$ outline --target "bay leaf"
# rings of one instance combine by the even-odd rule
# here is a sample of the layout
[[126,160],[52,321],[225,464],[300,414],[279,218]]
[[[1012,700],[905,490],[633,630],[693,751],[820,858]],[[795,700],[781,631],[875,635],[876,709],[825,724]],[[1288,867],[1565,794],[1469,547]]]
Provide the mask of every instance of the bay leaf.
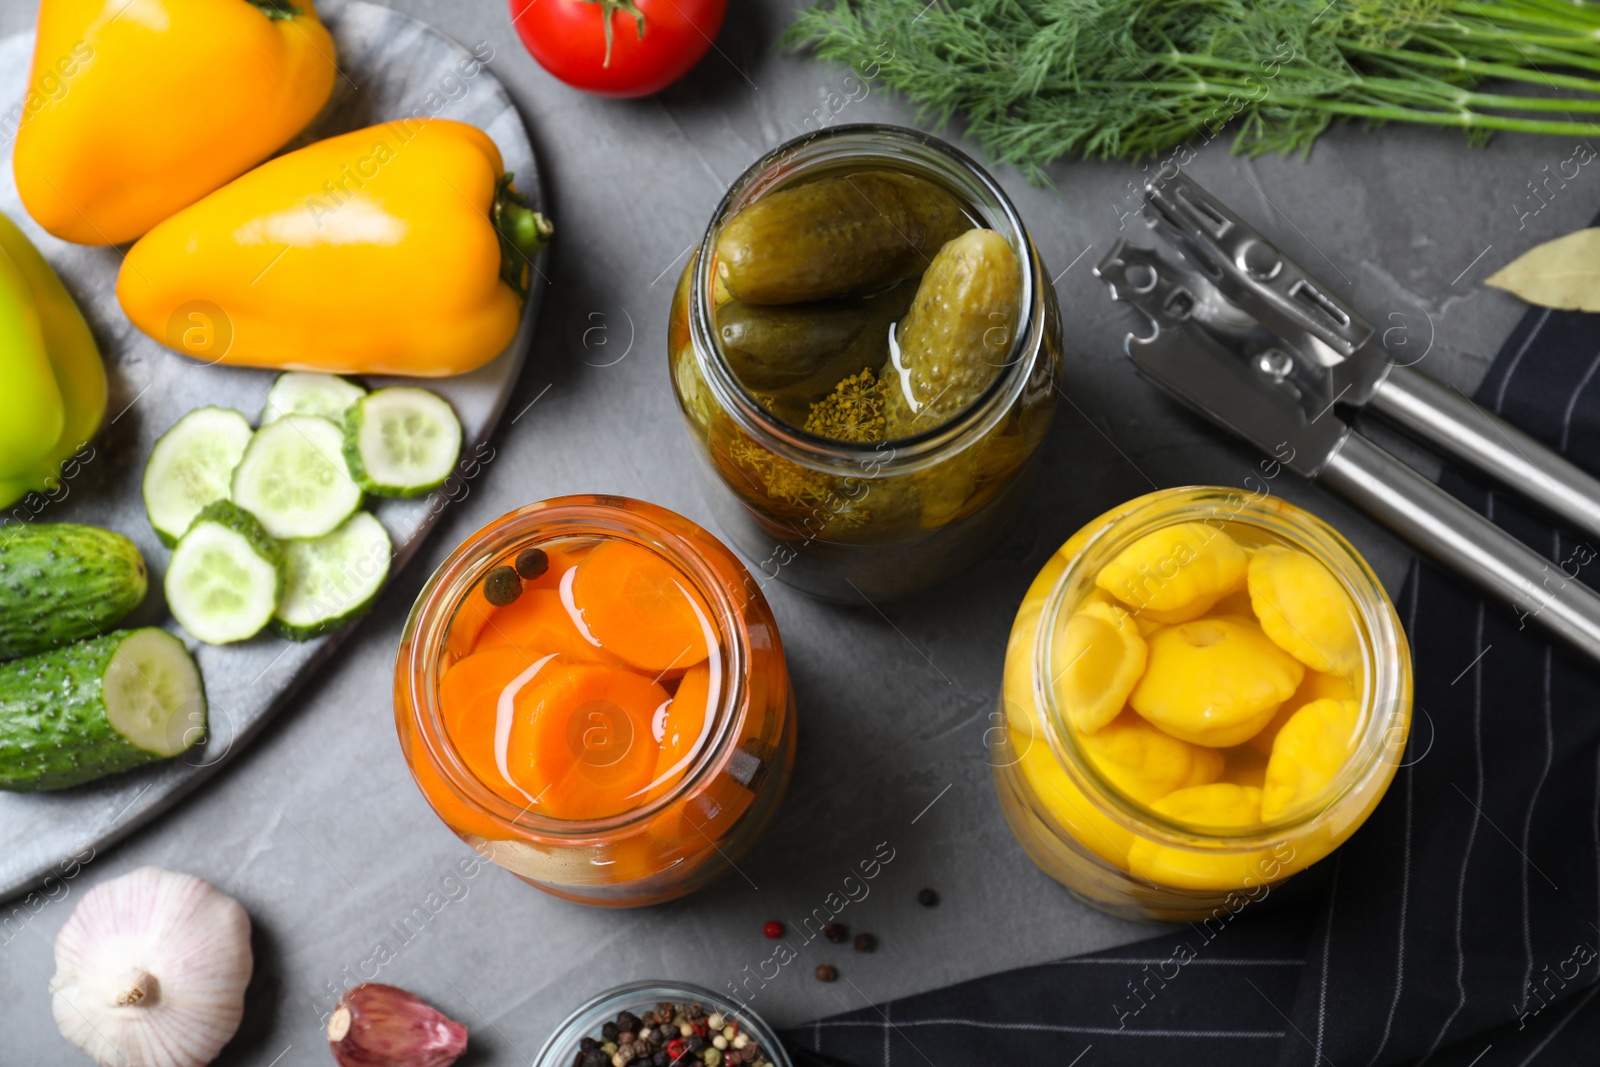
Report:
[[1505,290],[1531,304],[1558,309],[1600,312],[1600,227],[1580,230],[1534,247],[1489,277],[1485,284]]

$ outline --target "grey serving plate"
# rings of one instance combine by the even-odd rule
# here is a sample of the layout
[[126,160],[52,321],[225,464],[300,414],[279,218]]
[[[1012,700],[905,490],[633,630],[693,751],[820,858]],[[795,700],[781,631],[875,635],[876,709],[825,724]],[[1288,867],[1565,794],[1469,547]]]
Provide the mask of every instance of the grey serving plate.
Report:
[[[107,420],[84,461],[51,500],[36,496],[9,508],[4,521],[72,521],[106,526],[136,541],[150,566],[151,594],[127,624],[158,624],[184,636],[167,611],[160,592],[167,556],[144,515],[140,492],[141,471],[154,440],[184,412],[207,403],[236,408],[255,421],[274,372],[199,365],[167,350],[135,329],[121,311],[113,294],[122,251],[69,245],[40,231],[20,205],[11,166],[13,128],[6,126],[0,152],[0,209],[21,225],[57,270],[89,319],[105,359],[111,386]],[[62,792],[0,795],[0,900],[17,893],[158,815],[239,751],[307,676],[335,652],[347,629],[303,644],[264,635],[237,645],[213,648],[187,639],[205,674],[211,724],[208,739],[179,758]],[[497,144],[521,191],[541,203],[536,163],[526,128],[503,86],[467,49],[418,19],[360,0],[323,0],[317,7],[337,43],[340,74],[330,101],[315,123],[287,148],[418,112],[465,121],[484,129]],[[477,458],[500,417],[523,363],[543,286],[535,284],[518,334],[505,352],[475,373],[424,383],[450,400],[462,420],[465,436],[460,469],[443,490],[421,500],[369,502],[396,544],[391,574],[406,565],[442,511],[478,474]],[[32,33],[0,39],[0,104],[8,115],[24,96],[33,42]]]

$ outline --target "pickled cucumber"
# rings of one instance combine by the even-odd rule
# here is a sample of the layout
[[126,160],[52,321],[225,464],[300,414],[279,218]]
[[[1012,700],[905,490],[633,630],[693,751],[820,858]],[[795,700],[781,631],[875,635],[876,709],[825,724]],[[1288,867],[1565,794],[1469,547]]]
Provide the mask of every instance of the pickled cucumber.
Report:
[[867,367],[880,368],[888,353],[888,326],[905,315],[917,290],[916,281],[907,281],[869,298],[784,305],[763,305],[734,300],[716,312],[717,328],[723,354],[736,379],[749,391],[776,397],[814,397],[832,390],[842,379]]
[[886,380],[886,429],[890,441],[936,428],[966,410],[998,376],[1010,353],[1020,308],[1021,280],[1018,258],[1008,242],[993,230],[971,229],[945,244],[929,265],[908,314],[901,323],[882,375]]
[[922,274],[938,249],[972,225],[960,203],[950,194],[927,181],[891,171],[868,171],[813,180],[768,194],[737,213],[723,227],[716,240],[717,275],[738,300],[758,304],[791,304],[877,290]]

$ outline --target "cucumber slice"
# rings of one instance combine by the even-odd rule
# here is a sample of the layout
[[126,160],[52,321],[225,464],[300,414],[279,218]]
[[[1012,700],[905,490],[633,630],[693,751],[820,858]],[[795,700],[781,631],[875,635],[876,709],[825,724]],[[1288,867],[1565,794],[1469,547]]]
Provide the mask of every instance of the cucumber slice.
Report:
[[163,584],[170,610],[187,632],[205,643],[222,644],[244,640],[258,633],[271,620],[283,588],[282,551],[253,516],[232,502],[219,501],[205,508],[175,548]]
[[269,390],[260,420],[263,427],[291,414],[317,415],[341,424],[346,409],[366,395],[368,391],[360,384],[339,376],[312,372],[285,372],[278,377]]
[[350,474],[343,456],[343,435],[338,426],[319,416],[287,415],[256,432],[233,474],[232,500],[253,514],[272,538],[317,538],[333,531],[361,506],[362,491]]
[[247,419],[239,411],[210,406],[193,410],[177,421],[154,445],[144,471],[142,493],[150,523],[165,546],[172,548],[204,506],[229,496],[232,475],[254,434]]
[[305,640],[333,631],[370,609],[386,579],[393,552],[391,540],[380,521],[366,511],[359,511],[336,530],[320,538],[288,541],[283,544],[285,567],[285,587],[271,624],[274,632],[294,640]]
[[105,717],[114,730],[136,747],[164,759],[187,750],[204,733],[206,704],[201,673],[181,640],[166,631],[152,627],[131,632],[117,647],[102,677],[102,695],[105,705]]
[[370,393],[345,413],[345,456],[351,472],[365,490],[378,496],[409,497],[422,496],[445,483],[460,456],[462,428],[450,405],[435,393],[415,387],[391,387]]
[[158,628],[119,631],[0,665],[0,789],[23,791],[61,789],[184,752],[205,735],[207,706],[201,674],[181,640]]

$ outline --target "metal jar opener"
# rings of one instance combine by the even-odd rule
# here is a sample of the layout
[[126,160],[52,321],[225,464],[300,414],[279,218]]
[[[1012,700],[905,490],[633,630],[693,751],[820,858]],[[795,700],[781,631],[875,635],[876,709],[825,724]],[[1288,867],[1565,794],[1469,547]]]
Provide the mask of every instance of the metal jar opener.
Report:
[[1198,184],[1171,167],[1144,183],[1144,217],[1175,255],[1118,242],[1095,269],[1116,299],[1126,301],[1147,315],[1154,329],[1147,338],[1129,333],[1126,350],[1141,374],[1196,411],[1274,456],[1293,471],[1336,490],[1419,550],[1454,570],[1595,661],[1600,661],[1600,596],[1358,433],[1339,417],[1338,408],[1366,408],[1448,458],[1471,467],[1540,506],[1596,545],[1600,545],[1600,482],[1518,429],[1415,370],[1390,363],[1375,329]]

